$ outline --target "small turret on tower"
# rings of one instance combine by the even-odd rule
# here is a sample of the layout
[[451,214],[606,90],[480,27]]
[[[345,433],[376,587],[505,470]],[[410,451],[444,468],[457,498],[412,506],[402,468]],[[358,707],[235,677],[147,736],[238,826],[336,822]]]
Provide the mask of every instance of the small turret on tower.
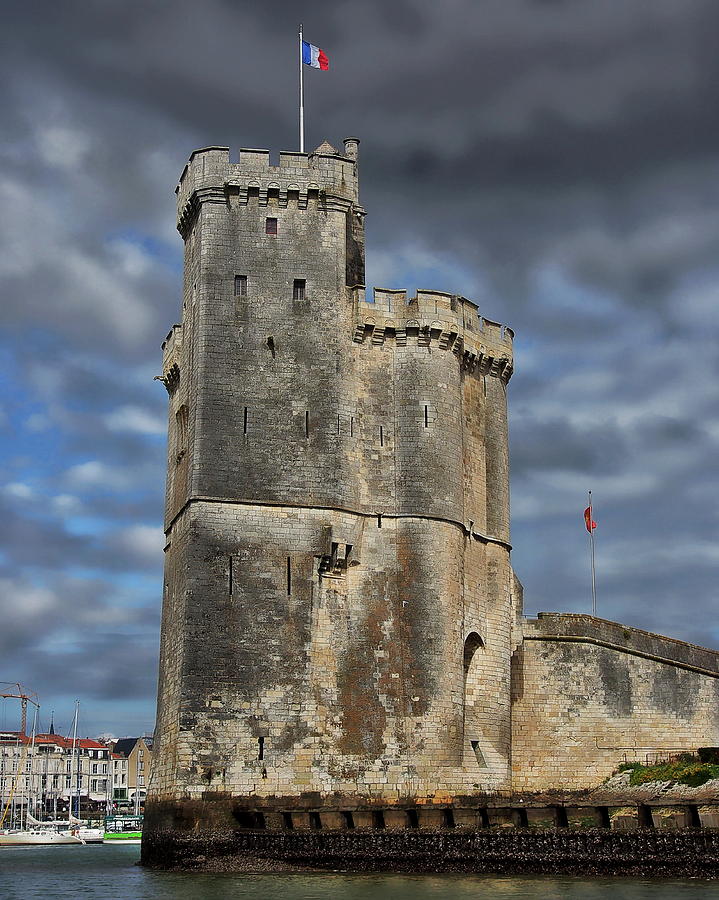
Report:
[[345,157],[349,158],[358,163],[359,146],[360,142],[359,138],[350,137],[344,140]]

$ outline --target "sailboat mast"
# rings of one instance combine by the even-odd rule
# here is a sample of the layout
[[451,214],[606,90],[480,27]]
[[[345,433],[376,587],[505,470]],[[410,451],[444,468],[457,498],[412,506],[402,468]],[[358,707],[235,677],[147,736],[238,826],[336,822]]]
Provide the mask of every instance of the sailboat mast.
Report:
[[[16,786],[21,776],[21,768],[24,760],[23,759],[21,739],[20,735],[18,735],[16,743],[17,769],[15,779],[15,784]],[[13,827],[22,827],[21,812],[20,813],[20,823],[17,822],[17,811],[18,805],[17,796],[17,791],[13,791],[12,796],[12,801],[11,820]],[[24,734],[23,730],[20,734]]]
[[[71,759],[71,776],[75,771],[75,764],[77,741],[77,730],[79,710],[79,700],[76,700],[73,722],[72,746]],[[68,821],[70,824],[72,817],[73,793],[72,780],[71,781],[68,811]],[[75,782],[77,786],[77,776],[75,772]]]
[[28,827],[30,808],[30,803],[36,804],[34,771],[35,755],[35,748],[39,707],[37,704],[34,709],[30,750],[30,768],[28,776],[28,789],[26,801],[26,805],[25,818],[26,828]]

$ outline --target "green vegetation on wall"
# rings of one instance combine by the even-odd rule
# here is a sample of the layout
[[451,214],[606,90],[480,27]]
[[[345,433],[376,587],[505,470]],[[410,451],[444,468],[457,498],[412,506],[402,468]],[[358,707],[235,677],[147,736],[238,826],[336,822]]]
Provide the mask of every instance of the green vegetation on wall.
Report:
[[644,765],[639,762],[628,762],[619,766],[618,772],[630,771],[630,785],[638,785],[650,782],[667,782],[684,784],[693,787],[697,787],[712,779],[719,779],[719,759],[705,753],[701,753],[697,755],[690,753],[683,753],[671,761],[654,765]]

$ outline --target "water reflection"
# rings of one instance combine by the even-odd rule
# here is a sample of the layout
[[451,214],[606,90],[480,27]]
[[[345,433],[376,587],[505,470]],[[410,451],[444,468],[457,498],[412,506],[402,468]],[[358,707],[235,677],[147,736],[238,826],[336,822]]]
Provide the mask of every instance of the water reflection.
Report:
[[131,900],[385,900],[436,900],[441,897],[456,900],[611,900],[705,900],[719,896],[719,883],[701,880],[656,881],[630,878],[598,879],[535,876],[531,877],[444,875],[351,875],[339,873],[287,875],[207,875],[146,870],[134,864],[140,856],[138,846],[88,846],[82,847],[0,848],[0,900],[44,900],[60,898],[111,900],[119,896]]

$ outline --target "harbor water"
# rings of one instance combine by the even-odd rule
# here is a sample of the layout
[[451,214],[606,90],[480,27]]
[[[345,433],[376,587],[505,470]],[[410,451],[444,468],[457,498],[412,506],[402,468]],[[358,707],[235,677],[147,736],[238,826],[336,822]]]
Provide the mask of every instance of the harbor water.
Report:
[[0,847],[0,900],[42,900],[62,898],[109,900],[118,896],[132,900],[265,900],[437,900],[442,897],[457,900],[598,900],[705,900],[719,896],[719,882],[702,880],[660,880],[625,878],[598,879],[534,876],[503,877],[456,875],[355,875],[331,872],[319,874],[212,875],[148,870],[137,865],[140,849],[138,845],[111,846],[89,845],[77,847]]

